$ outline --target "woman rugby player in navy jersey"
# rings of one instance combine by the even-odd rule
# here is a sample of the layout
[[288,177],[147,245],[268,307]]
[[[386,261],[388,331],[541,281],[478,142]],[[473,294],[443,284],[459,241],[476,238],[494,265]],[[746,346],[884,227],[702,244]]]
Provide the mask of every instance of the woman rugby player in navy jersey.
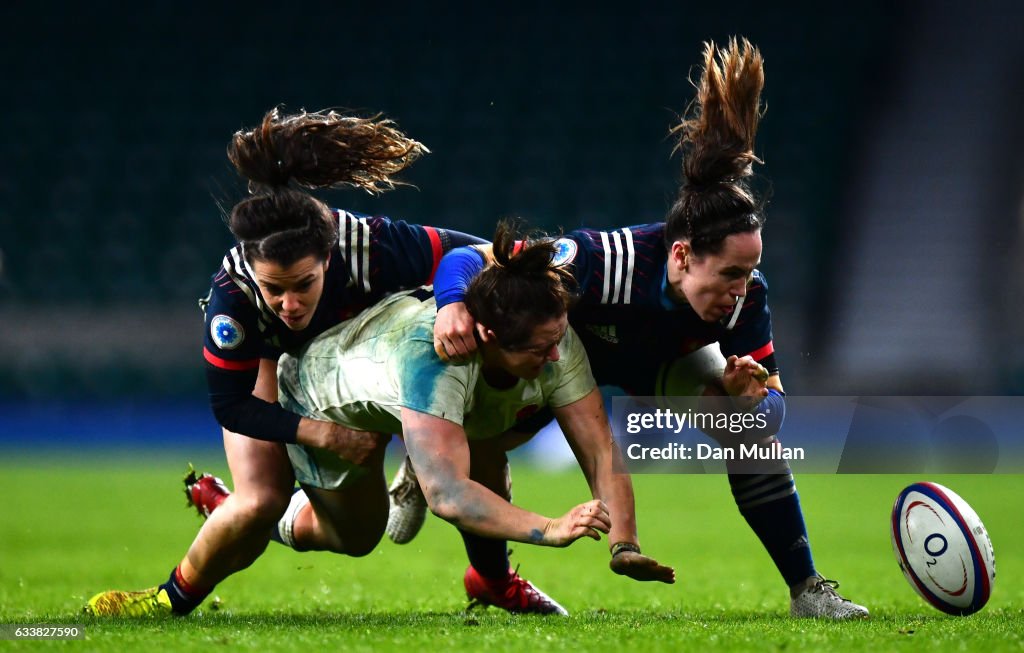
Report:
[[[706,392],[741,397],[746,407],[765,416],[767,426],[756,437],[774,437],[781,426],[785,407],[779,370],[775,359],[766,281],[756,267],[761,261],[764,203],[746,181],[757,158],[752,148],[761,112],[760,95],[764,81],[762,55],[748,42],[732,42],[723,50],[706,43],[697,99],[674,131],[683,159],[684,182],[665,222],[604,231],[580,229],[558,240],[557,261],[572,270],[580,286],[580,302],[570,314],[571,323],[584,343],[598,384],[617,385],[638,396],[672,396],[708,386]],[[791,615],[840,619],[868,617],[868,610],[837,595],[834,582],[825,580],[815,571],[793,475],[786,461],[778,461],[770,473],[750,474],[728,463],[730,485],[739,510],[765,546],[790,589]],[[488,263],[486,248],[456,250],[442,262],[435,285],[439,313],[435,326],[435,347],[442,358],[462,359],[475,350],[474,324],[462,301],[468,280]],[[466,592],[496,605],[502,601],[498,591],[509,568],[505,543],[463,533],[471,564],[465,575]],[[406,501],[409,512],[419,512],[417,496]],[[399,476],[414,478],[405,465]]]
[[[204,352],[212,410],[223,429],[224,446],[236,490],[205,523],[187,554],[162,586],[140,592],[107,591],[92,598],[85,609],[89,614],[126,616],[171,612],[187,615],[225,577],[250,565],[266,548],[272,528],[288,507],[295,481],[285,444],[296,443],[327,449],[359,465],[382,458],[389,435],[355,431],[330,422],[299,417],[278,405],[277,360],[281,353],[295,351],[322,332],[367,308],[391,292],[430,283],[443,253],[452,248],[485,241],[460,233],[334,210],[298,187],[311,189],[350,186],[376,193],[394,188],[394,176],[429,150],[402,134],[389,119],[349,117],[332,111],[281,116],[276,109],[267,113],[259,127],[234,134],[227,153],[239,173],[249,180],[251,195],[234,206],[227,221],[238,244],[227,253],[202,304],[206,318]],[[353,551],[369,547],[362,528],[340,536]],[[384,486],[384,476],[368,474],[359,482]]]

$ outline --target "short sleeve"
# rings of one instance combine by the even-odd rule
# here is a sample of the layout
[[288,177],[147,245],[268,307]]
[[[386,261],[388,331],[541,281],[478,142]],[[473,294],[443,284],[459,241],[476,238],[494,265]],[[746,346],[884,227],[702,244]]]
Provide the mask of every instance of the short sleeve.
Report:
[[584,347],[574,330],[570,327],[559,347],[559,361],[550,364],[551,378],[545,372],[544,383],[549,406],[556,408],[568,405],[588,395],[596,385]]
[[240,288],[222,269],[213,277],[210,294],[202,303],[205,316],[204,357],[209,365],[226,371],[243,371],[256,369],[266,348],[259,326],[259,313],[246,296],[245,289]]
[[435,353],[432,341],[417,339],[407,340],[391,358],[392,364],[391,373],[396,375],[397,386],[399,390],[399,402],[402,407],[450,421],[461,426],[466,413],[470,410],[478,363],[459,366],[445,363]]

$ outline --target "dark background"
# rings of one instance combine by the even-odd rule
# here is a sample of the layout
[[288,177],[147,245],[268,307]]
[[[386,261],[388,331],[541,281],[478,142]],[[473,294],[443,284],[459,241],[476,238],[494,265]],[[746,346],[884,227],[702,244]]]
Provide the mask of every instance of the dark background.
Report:
[[395,3],[217,4],[158,2],[128,6],[13,2],[0,9],[3,117],[0,153],[0,441],[30,440],[50,431],[91,440],[111,431],[131,436],[144,426],[154,439],[187,432],[217,443],[219,435],[205,409],[201,317],[196,302],[232,241],[217,206],[230,207],[245,191],[223,153],[233,131],[256,124],[266,110],[335,107],[386,114],[433,151],[404,175],[413,185],[376,198],[352,190],[324,195],[331,205],[489,236],[498,217],[519,216],[546,230],[618,226],[662,220],[681,176],[667,132],[691,98],[702,41],[744,35],[761,47],[766,63],[765,115],[756,148],[771,191],[762,270],[768,278],[782,375],[790,394],[1018,394],[1024,386],[1024,354],[1020,349],[1022,220],[1021,126],[1024,104],[1023,8],[1017,3],[854,3],[825,9],[818,3],[639,3],[615,10],[580,4]]

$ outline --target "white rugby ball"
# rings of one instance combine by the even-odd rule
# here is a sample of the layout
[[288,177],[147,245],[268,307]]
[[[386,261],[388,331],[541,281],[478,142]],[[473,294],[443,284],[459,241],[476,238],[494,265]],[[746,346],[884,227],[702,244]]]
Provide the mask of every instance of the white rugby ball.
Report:
[[893,548],[901,569],[913,589],[931,605],[948,614],[964,616],[979,611],[989,601],[995,577],[995,560],[991,541],[982,523],[973,509],[956,493],[937,483],[921,482],[909,486],[900,493],[893,508],[890,529]]

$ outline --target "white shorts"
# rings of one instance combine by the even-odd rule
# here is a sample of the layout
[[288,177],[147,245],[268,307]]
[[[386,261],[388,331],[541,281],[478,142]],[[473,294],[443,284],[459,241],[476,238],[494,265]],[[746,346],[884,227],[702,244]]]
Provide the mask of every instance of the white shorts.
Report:
[[[328,490],[336,490],[341,489],[360,478],[366,473],[366,469],[340,457],[330,450],[289,443],[286,447],[296,479],[302,484]],[[315,411],[308,410],[293,393],[301,394],[301,386],[298,375],[299,360],[291,356],[284,355],[279,359],[278,371],[279,403],[287,410],[304,417],[325,421],[331,420]]]

